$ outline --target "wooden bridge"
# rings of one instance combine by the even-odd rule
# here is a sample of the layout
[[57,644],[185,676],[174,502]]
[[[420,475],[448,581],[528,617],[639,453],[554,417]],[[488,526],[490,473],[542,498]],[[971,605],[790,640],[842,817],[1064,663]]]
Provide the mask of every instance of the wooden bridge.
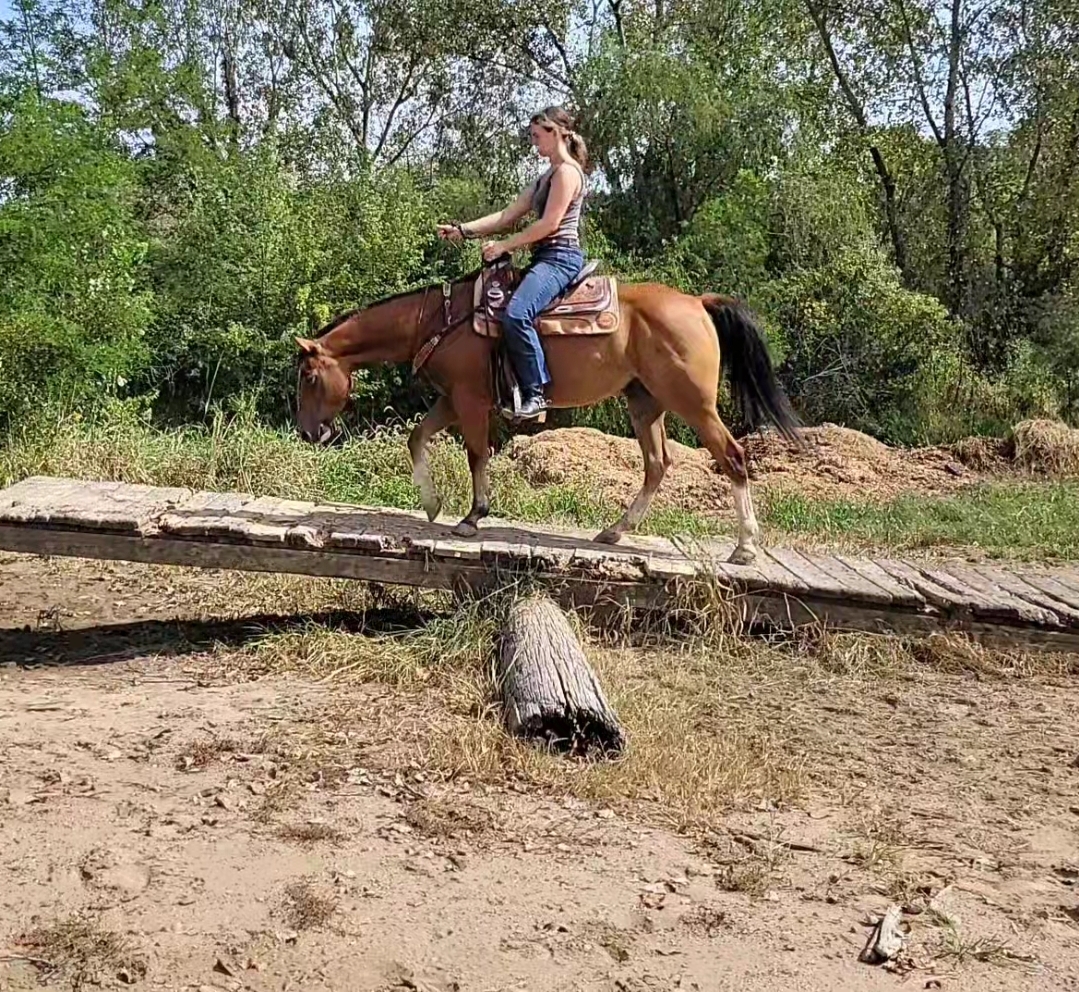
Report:
[[990,565],[955,561],[919,562],[767,548],[752,567],[727,564],[732,542],[705,540],[690,543],[636,535],[616,547],[595,544],[582,532],[488,521],[474,540],[453,539],[448,526],[429,523],[421,514],[330,503],[311,503],[233,493],[213,493],[110,482],[33,477],[0,491],[0,551],[261,571],[286,572],[446,589],[464,585],[482,588],[507,572],[525,572],[546,584],[565,606],[628,606],[661,609],[702,579],[726,589],[747,623],[764,622],[786,626],[818,620],[840,629],[925,634],[944,629],[963,631],[985,642],[1079,651],[1079,568]]

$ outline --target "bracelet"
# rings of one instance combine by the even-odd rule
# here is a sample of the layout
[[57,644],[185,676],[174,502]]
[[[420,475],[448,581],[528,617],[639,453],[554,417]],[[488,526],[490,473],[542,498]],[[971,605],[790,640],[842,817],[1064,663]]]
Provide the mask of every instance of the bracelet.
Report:
[[467,233],[463,224],[457,222],[453,222],[453,226],[456,228],[462,239],[466,240],[470,240],[472,236],[468,233]]

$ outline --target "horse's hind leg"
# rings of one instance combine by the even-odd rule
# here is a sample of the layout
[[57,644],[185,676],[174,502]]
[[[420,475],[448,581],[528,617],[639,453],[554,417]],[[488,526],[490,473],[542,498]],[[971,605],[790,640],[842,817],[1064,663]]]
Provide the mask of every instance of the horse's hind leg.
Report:
[[705,409],[692,418],[683,416],[695,430],[702,443],[709,450],[720,469],[731,481],[737,528],[737,545],[728,560],[735,564],[749,564],[756,559],[759,530],[751,499],[744,449],[734,438],[713,407]]
[[442,396],[433,405],[425,416],[409,435],[408,447],[413,466],[413,479],[421,492],[421,502],[429,520],[433,522],[440,512],[442,502],[431,477],[427,459],[427,445],[431,438],[440,431],[452,425],[457,419],[453,406],[448,397]]
[[640,382],[635,381],[625,390],[632,424],[641,449],[644,462],[645,479],[642,487],[619,521],[595,537],[598,542],[613,544],[618,542],[623,534],[636,528],[644,517],[671,464],[671,458],[667,449],[663,408]]

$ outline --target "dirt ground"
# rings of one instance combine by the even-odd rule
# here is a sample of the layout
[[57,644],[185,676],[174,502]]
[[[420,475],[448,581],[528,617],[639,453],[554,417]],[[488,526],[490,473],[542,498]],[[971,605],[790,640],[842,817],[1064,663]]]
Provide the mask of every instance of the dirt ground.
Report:
[[[799,784],[778,800],[766,791],[733,797],[722,815],[681,828],[662,803],[612,794],[592,800],[508,774],[501,782],[473,774],[464,753],[455,766],[430,767],[406,729],[437,718],[438,694],[402,692],[383,684],[239,670],[228,659],[263,638],[282,617],[296,627],[341,605],[320,583],[97,562],[42,560],[9,555],[0,564],[0,989],[107,987],[250,990],[674,990],[1079,990],[1079,690],[1067,659],[1003,676],[924,660],[879,678],[824,660],[806,677],[801,663],[765,676],[731,669],[697,725],[675,728],[687,738],[747,739]],[[591,654],[604,678],[629,670],[618,704],[674,691],[689,662],[636,649],[595,648]],[[896,899],[908,909],[909,942],[897,973],[857,961],[868,934],[867,919]],[[629,726],[645,749],[649,727]]]
[[[952,447],[892,448],[861,432],[829,423],[804,429],[805,450],[800,450],[774,432],[749,435],[744,441],[751,478],[761,493],[788,491],[812,500],[889,500],[901,495],[944,495],[988,481],[1071,476],[1076,470],[1079,432],[1051,422],[1031,421],[1016,426],[1018,442],[974,437]],[[573,484],[620,504],[631,501],[643,480],[643,463],[637,442],[588,428],[566,428],[515,437],[505,451],[531,485]],[[707,451],[667,441],[674,463],[657,494],[656,505],[704,513],[729,503],[730,488]]]

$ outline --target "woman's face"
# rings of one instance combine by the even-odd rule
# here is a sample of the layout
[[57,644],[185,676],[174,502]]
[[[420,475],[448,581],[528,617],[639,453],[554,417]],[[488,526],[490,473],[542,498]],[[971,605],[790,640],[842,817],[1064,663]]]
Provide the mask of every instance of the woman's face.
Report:
[[537,123],[532,123],[530,129],[531,141],[541,156],[548,157],[557,149],[557,136],[554,131],[544,125]]

